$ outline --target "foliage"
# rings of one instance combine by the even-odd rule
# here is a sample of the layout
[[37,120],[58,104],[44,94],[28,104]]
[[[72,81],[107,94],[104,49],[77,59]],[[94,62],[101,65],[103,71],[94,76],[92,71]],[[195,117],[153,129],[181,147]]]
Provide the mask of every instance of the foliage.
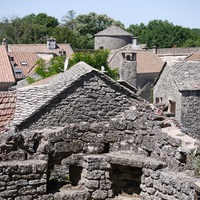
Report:
[[[0,22],[0,38],[1,42],[5,37],[9,43],[25,43],[29,44],[34,43],[46,43],[46,39],[51,36],[55,38],[59,44],[60,43],[69,42],[73,49],[94,49],[94,35],[100,31],[112,25],[116,25],[124,29],[124,25],[119,21],[114,20],[106,15],[98,14],[91,12],[88,14],[84,14],[76,16],[76,12],[72,10],[69,10],[62,20],[63,24],[60,24],[56,18],[49,16],[45,13],[33,14],[33,13],[22,18],[16,17],[12,17],[11,19],[5,18]],[[159,48],[182,47],[196,47],[200,46],[200,29],[194,29],[184,28],[180,26],[176,26],[166,20],[152,20],[146,26],[144,23],[136,24],[131,24],[126,30],[131,33],[135,36],[139,37],[140,43],[145,43],[150,48],[156,46]]]
[[146,26],[142,23],[139,25],[135,25],[133,24],[128,27],[127,31],[128,31],[136,36],[140,38],[140,43],[145,43],[150,48],[156,46],[159,48],[184,47],[197,46],[198,43],[196,41],[200,36],[200,35],[196,30],[196,32],[191,29],[187,28],[184,28],[180,26],[175,26],[171,23],[166,20],[162,21],[163,20],[154,20],[149,22]]
[[33,78],[34,77],[28,76],[27,75],[26,80],[28,83],[29,84],[31,84],[37,81]]
[[58,24],[58,20],[56,18],[49,16],[45,13],[41,13],[37,15],[33,14],[28,15],[22,18],[16,17],[9,19],[5,18],[0,24],[0,31],[1,29],[0,35],[0,39],[7,38],[8,43],[36,43],[41,42],[39,43],[46,42],[47,37]]
[[36,64],[37,66],[35,70],[36,74],[40,75],[42,78],[46,78],[64,71],[64,63],[66,58],[62,56],[59,56],[55,57],[51,59],[49,64],[47,65],[46,65],[44,60],[43,59],[39,59]]
[[69,67],[70,67],[81,61],[83,61],[87,63],[89,65],[99,70],[101,70],[101,67],[104,66],[105,70],[106,71],[107,71],[108,76],[109,76],[114,79],[117,79],[118,77],[118,73],[117,69],[113,70],[108,66],[107,61],[109,53],[109,51],[107,50],[94,50],[96,51],[88,52],[78,52],[74,53],[72,59],[69,60]]
[[196,151],[193,149],[190,153],[189,155],[188,153],[188,157],[191,163],[192,164],[193,164],[195,170],[195,174],[196,176],[200,176],[200,155],[196,155]]
[[67,16],[66,14],[63,18],[64,25],[68,27],[77,33],[77,42],[75,46],[74,47],[78,49],[93,49],[94,47],[94,34],[95,34],[104,29],[112,25],[116,25],[121,27],[122,29],[124,26],[120,21],[116,21],[106,15],[99,15],[93,12],[88,13],[90,14],[86,14],[78,15],[76,18],[75,15],[76,13],[73,11],[68,11]]

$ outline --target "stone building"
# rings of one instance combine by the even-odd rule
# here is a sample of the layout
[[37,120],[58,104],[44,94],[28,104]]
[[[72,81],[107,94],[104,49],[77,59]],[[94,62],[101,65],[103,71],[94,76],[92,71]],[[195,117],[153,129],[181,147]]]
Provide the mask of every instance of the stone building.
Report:
[[150,51],[144,49],[146,45],[141,45],[140,46],[138,42],[133,42],[133,44],[130,44],[120,49],[111,51],[108,62],[109,66],[113,69],[118,68],[119,70],[119,80],[122,80],[126,82],[137,89],[138,90],[137,94],[148,101],[152,100],[151,99],[151,95],[152,85],[155,80],[158,76],[164,64],[164,63],[154,52]]
[[191,157],[199,155],[199,144],[197,140],[182,132],[178,124],[173,120],[157,114],[157,109],[118,83],[112,80],[104,74],[81,62],[65,72],[43,80],[26,87],[16,89],[16,103],[15,112],[10,121],[0,135],[0,197],[4,200],[12,199],[17,200],[23,199],[36,200],[76,200],[147,199],[156,200],[167,199],[178,200],[199,198],[200,191],[199,184],[200,180],[195,175],[195,169],[199,170],[191,161]]
[[199,61],[193,62],[195,61],[182,61],[178,62],[167,63],[162,70],[159,77],[156,81],[154,85],[154,104],[162,104],[166,107],[165,110],[172,114],[179,123],[183,124],[183,126],[189,133],[191,135],[195,137],[200,138],[199,133],[200,135],[200,126],[199,128],[200,120],[199,114],[200,102],[200,63]]
[[95,37],[95,49],[107,49],[111,50],[120,48],[125,46],[128,44],[132,43],[132,39],[133,35],[122,29],[116,26],[111,26],[100,32],[94,35]]
[[149,101],[151,100],[151,96],[152,84],[154,82],[163,66],[164,62],[158,57],[156,53],[152,51],[148,51],[145,44],[140,44],[138,38],[127,32],[115,26],[112,26],[100,32],[95,35],[95,49],[110,49],[110,54],[108,60],[108,65],[113,69],[119,69],[119,82],[124,82],[129,85],[137,89],[138,90],[137,94],[143,98]]

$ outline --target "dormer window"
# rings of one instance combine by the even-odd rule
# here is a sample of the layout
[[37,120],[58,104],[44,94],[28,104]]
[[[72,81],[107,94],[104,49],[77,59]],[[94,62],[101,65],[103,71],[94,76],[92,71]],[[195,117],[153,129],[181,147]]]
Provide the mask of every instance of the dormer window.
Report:
[[17,75],[21,75],[22,73],[22,69],[20,68],[14,68],[14,73]]

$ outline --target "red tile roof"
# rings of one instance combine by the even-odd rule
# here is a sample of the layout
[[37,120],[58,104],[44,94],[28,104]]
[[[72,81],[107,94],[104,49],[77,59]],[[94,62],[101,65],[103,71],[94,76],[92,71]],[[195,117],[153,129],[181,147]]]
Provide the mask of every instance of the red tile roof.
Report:
[[143,73],[159,73],[161,70],[164,64],[164,63],[161,58],[158,57],[158,55],[152,52],[146,51],[138,51],[137,54],[137,72],[138,74]]
[[73,51],[70,45],[68,44],[58,44],[56,45],[56,49],[49,49],[46,44],[9,44],[8,47],[9,52],[14,52],[31,53],[53,53],[59,55],[59,52],[63,50],[64,51],[66,52],[66,56],[70,58],[73,53]]
[[200,53],[194,53],[189,56],[188,57],[186,60],[189,61],[200,61]]
[[5,92],[0,92],[0,131],[5,130],[6,126],[7,125],[8,125],[13,117],[15,112],[16,100],[16,92],[12,91],[9,91]]
[[[23,78],[29,74],[35,66],[36,62],[39,58],[36,54],[37,53],[28,53],[14,52],[10,52],[8,53],[11,58],[12,56],[14,60],[12,61],[14,68],[18,68],[22,70],[22,74],[21,75],[15,74],[16,78]],[[25,64],[22,64],[23,63]]]
[[1,45],[0,48],[0,83],[15,83],[15,79],[11,64],[9,60],[9,59],[6,48],[4,45]]

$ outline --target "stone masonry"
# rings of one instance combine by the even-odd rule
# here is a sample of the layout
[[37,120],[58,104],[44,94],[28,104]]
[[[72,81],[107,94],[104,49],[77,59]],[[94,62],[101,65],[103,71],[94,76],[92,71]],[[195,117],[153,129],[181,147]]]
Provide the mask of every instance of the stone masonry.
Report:
[[[198,199],[200,192],[199,168],[197,164],[200,155],[199,146],[199,141],[187,135],[176,120],[159,115],[157,109],[118,84],[110,81],[105,75],[89,71],[92,69],[83,66],[82,70],[88,69],[80,76],[78,81],[65,82],[66,88],[57,83],[57,91],[55,85],[46,83],[45,87],[39,86],[29,87],[20,91],[25,95],[24,91],[36,91],[37,87],[41,91],[45,88],[44,92],[49,94],[48,99],[42,99],[42,92],[39,96],[39,105],[33,105],[26,116],[22,115],[18,119],[16,114],[8,130],[0,134],[0,199],[5,200],[78,200],[103,200],[120,199],[169,200]],[[17,106],[27,105],[37,96],[32,97],[30,92],[17,100]],[[24,113],[24,108],[17,107],[17,112]]]

